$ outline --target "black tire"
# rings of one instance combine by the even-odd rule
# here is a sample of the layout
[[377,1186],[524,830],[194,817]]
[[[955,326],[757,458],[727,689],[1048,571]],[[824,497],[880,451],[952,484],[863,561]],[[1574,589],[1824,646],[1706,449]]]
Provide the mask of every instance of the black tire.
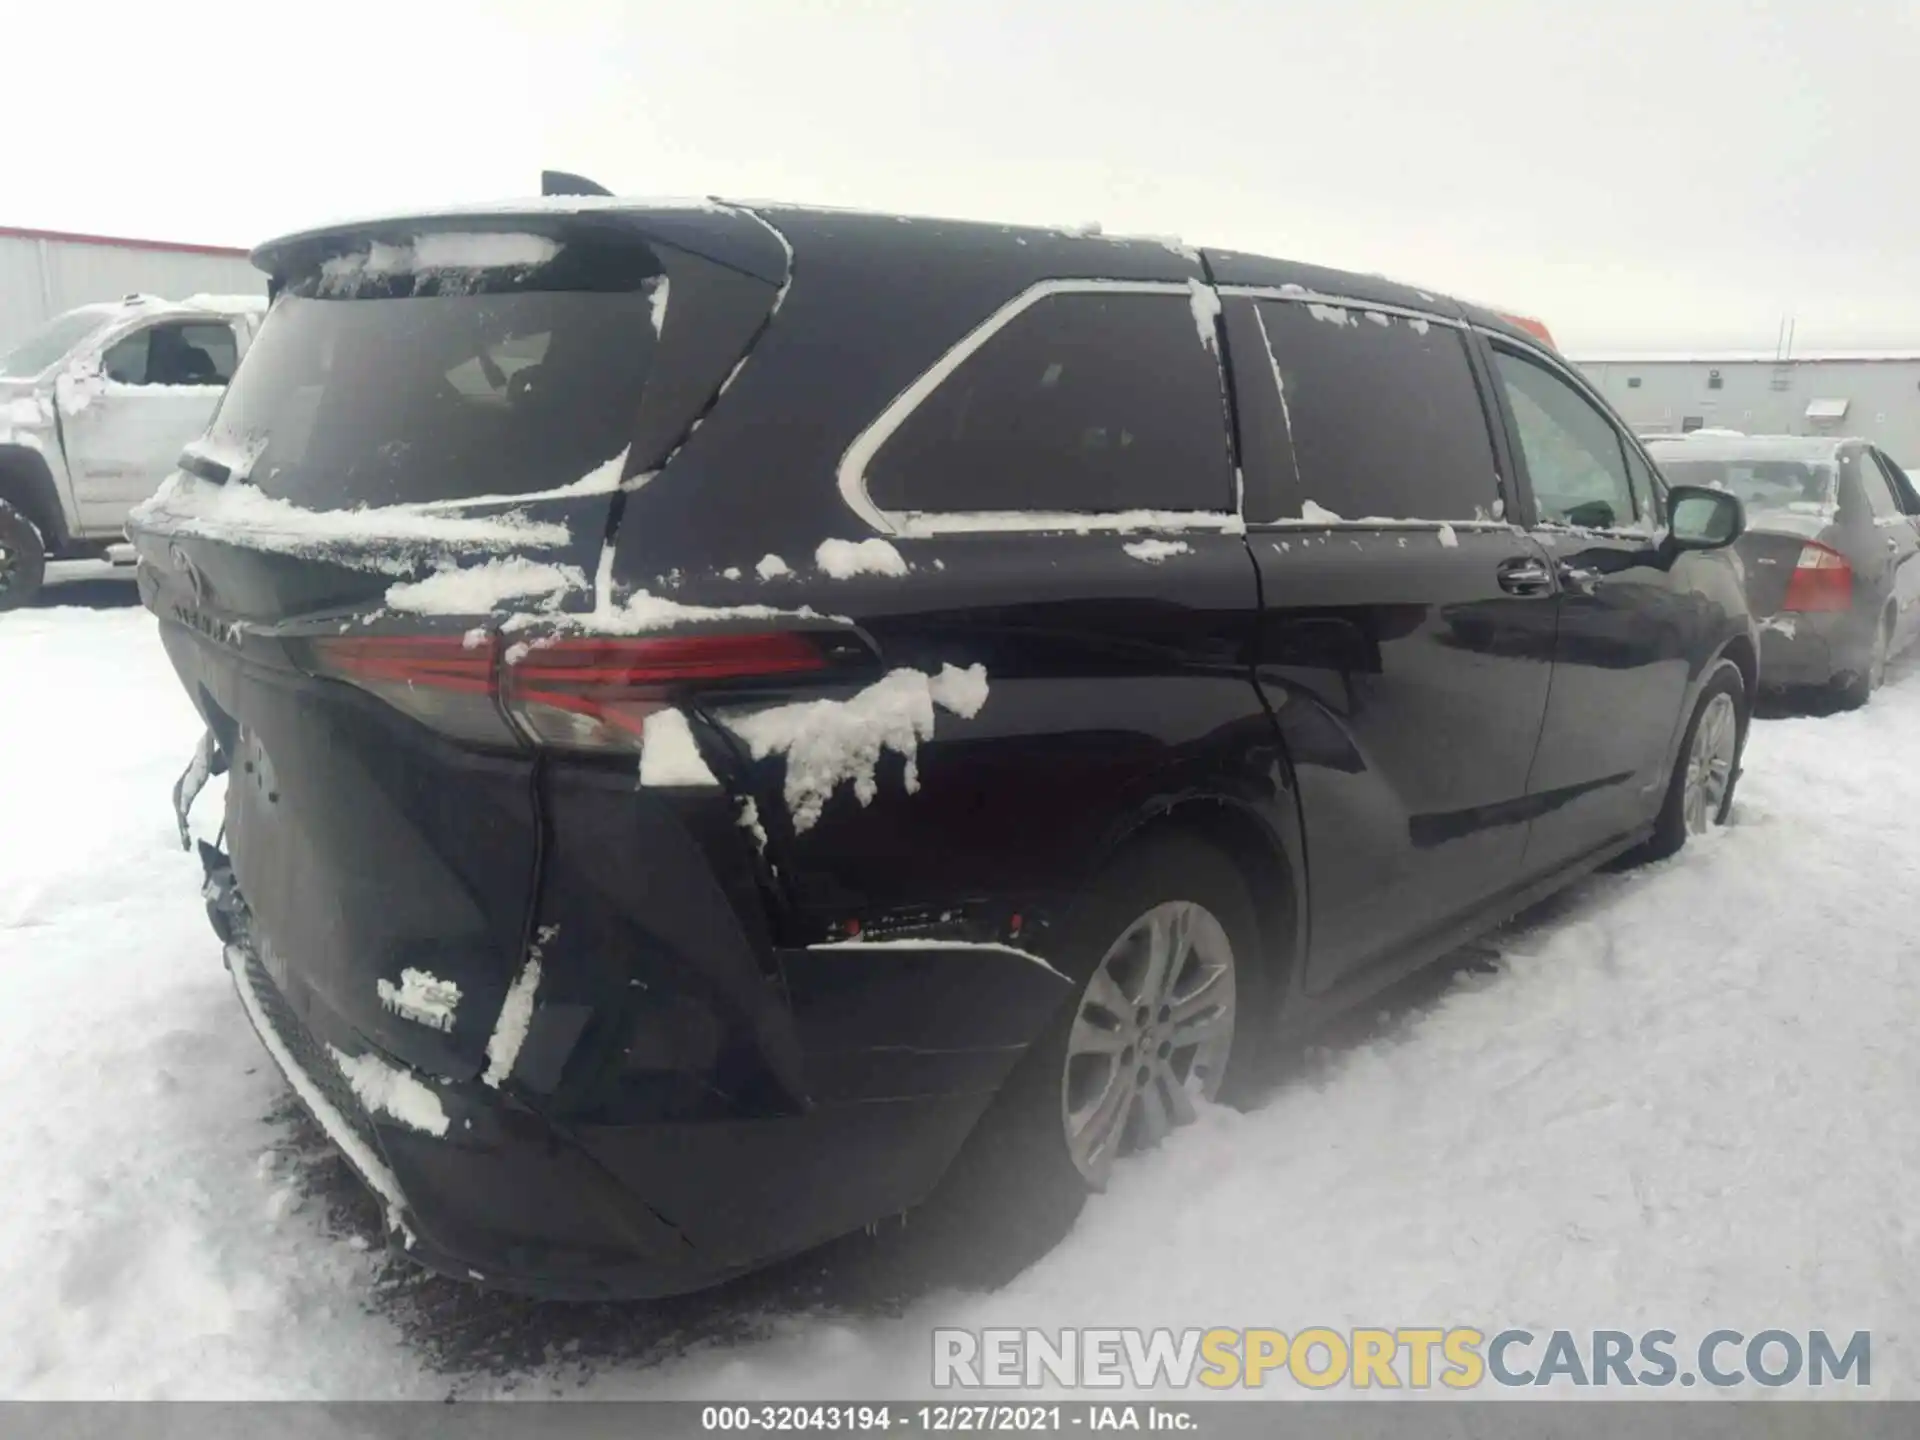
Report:
[[1863,708],[1884,681],[1888,661],[1890,656],[1893,615],[1889,613],[1882,617],[1867,666],[1860,672],[1847,674],[1837,679],[1831,688],[1834,700],[1840,708],[1849,710]]
[[1631,864],[1664,859],[1676,854],[1686,843],[1688,832],[1684,810],[1687,770],[1697,731],[1710,702],[1717,694],[1730,696],[1735,712],[1736,736],[1733,771],[1713,824],[1724,824],[1731,808],[1750,720],[1751,706],[1743,675],[1731,661],[1721,660],[1705,682],[1685,729],[1664,800],[1651,837],[1627,857]]
[[1087,898],[1056,961],[1074,982],[1054,1018],[1015,1068],[952,1164],[940,1191],[910,1223],[924,1249],[939,1252],[946,1282],[1002,1285],[1052,1248],[1070,1229],[1090,1191],[1068,1149],[1061,1106],[1069,1037],[1086,988],[1111,946],[1140,918],[1159,904],[1185,900],[1204,906],[1218,920],[1233,952],[1235,1030],[1218,1099],[1228,1103],[1243,1095],[1257,1073],[1267,1025],[1271,987],[1254,907],[1236,866],[1214,847],[1188,834],[1168,830],[1130,846],[1109,866]]
[[0,500],[0,612],[32,604],[44,582],[47,557],[44,542],[37,528],[18,510],[6,501]]

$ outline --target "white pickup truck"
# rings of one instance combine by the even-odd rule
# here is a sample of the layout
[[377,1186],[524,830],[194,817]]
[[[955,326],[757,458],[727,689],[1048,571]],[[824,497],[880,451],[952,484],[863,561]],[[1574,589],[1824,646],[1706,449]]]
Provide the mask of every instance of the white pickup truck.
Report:
[[129,510],[156,490],[188,442],[202,434],[268,307],[266,296],[200,296],[177,302],[142,296],[77,308],[55,317],[0,357],[0,611],[28,603],[41,586],[48,559],[100,558],[122,541]]

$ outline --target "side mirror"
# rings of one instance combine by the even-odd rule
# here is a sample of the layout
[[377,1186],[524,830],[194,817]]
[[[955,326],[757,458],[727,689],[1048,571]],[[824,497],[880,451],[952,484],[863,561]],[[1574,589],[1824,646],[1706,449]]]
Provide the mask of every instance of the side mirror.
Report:
[[1743,503],[1729,492],[1702,487],[1679,485],[1668,490],[1671,543],[1675,550],[1713,550],[1728,547],[1745,532],[1746,524]]

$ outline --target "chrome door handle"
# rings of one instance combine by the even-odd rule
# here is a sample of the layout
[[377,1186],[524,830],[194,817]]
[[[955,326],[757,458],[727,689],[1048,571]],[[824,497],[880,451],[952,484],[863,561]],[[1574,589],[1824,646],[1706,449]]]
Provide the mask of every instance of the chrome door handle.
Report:
[[1562,563],[1557,571],[1564,588],[1580,594],[1592,594],[1598,585],[1600,578],[1598,574],[1590,569]]
[[1498,569],[1497,578],[1501,588],[1511,594],[1525,596],[1549,593],[1552,588],[1552,573],[1544,561],[1531,558],[1515,558],[1503,562]]

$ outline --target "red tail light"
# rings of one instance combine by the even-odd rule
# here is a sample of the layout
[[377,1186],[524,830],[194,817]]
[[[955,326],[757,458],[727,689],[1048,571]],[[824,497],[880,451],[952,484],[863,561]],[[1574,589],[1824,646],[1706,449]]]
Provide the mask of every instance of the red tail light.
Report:
[[406,637],[340,636],[315,640],[311,653],[315,669],[364,689],[430,727],[455,738],[481,744],[512,746],[518,742],[495,701],[494,676],[497,652],[491,637],[480,637],[474,644],[459,636],[414,636]]
[[426,724],[456,738],[487,744],[517,744],[522,737],[536,744],[586,751],[639,751],[646,715],[673,703],[677,692],[689,684],[818,671],[829,665],[826,655],[807,635],[791,632],[615,639],[563,639],[515,644],[502,655],[498,639],[490,635],[473,643],[456,636],[378,637],[325,637],[312,644],[313,668],[370,692]]
[[1803,547],[1790,580],[1782,611],[1797,612],[1825,612],[1844,611],[1851,608],[1853,577],[1851,565],[1844,555],[1818,542],[1807,542]]
[[536,741],[565,748],[596,750],[638,750],[647,714],[671,704],[673,692],[687,683],[818,671],[828,662],[808,637],[791,631],[754,634],[636,639],[563,639],[511,656],[502,673],[502,701],[521,727]]

